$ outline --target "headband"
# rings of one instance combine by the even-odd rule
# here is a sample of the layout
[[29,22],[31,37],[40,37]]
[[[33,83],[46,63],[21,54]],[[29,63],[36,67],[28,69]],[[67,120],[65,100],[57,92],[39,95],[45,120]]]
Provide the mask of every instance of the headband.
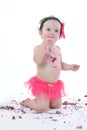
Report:
[[61,31],[60,38],[63,38],[61,37],[65,38],[65,34],[64,29],[65,24],[63,23],[61,23]]

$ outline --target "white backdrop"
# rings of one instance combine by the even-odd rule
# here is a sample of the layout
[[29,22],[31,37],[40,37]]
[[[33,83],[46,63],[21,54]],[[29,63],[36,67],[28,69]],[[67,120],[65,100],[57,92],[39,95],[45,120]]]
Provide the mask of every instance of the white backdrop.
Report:
[[61,21],[65,22],[65,28],[66,40],[62,39],[56,43],[61,47],[63,61],[67,62],[68,63],[76,63],[81,65],[80,70],[77,72],[72,72],[70,71],[66,72],[62,72],[61,77],[60,77],[65,83],[65,87],[68,94],[69,95],[82,95],[87,94],[87,87],[86,89],[87,83],[86,79],[87,65],[86,59],[87,51],[86,47],[87,41],[87,18],[86,11],[87,13],[86,4],[86,0],[51,0],[53,1],[47,0],[35,0],[30,1],[28,0],[0,0],[0,101],[6,100],[8,98],[6,97],[14,96],[18,97],[18,95],[23,87],[23,83],[31,77],[36,74],[36,67],[33,61],[33,50],[34,46],[41,43],[41,39],[38,33],[39,21],[42,18],[51,15],[58,17]]

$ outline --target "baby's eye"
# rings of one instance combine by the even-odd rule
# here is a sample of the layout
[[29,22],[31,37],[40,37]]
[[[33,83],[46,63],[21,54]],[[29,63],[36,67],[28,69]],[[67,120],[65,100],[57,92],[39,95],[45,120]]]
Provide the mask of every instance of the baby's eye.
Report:
[[45,30],[49,31],[52,29],[49,28]]
[[58,32],[57,28],[55,31],[56,32]]

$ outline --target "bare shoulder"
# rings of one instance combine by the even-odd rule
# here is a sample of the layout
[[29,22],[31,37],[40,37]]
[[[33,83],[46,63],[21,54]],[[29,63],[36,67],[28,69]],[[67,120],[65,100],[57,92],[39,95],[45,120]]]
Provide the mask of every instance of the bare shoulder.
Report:
[[38,45],[33,48],[36,49],[37,49],[41,46],[39,45]]
[[61,48],[60,47],[56,45],[56,46],[61,53]]
[[34,47],[34,52],[35,54],[39,51],[40,45],[38,45]]
[[41,45],[38,45],[34,47],[34,51],[38,51],[41,47]]

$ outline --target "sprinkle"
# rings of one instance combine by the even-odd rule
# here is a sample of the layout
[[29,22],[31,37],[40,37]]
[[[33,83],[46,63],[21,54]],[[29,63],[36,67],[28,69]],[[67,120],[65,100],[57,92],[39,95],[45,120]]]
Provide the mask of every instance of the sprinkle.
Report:
[[37,116],[33,118],[39,120],[40,118],[41,117]]
[[75,127],[78,129],[82,129],[83,128],[82,125],[79,125]]
[[52,119],[52,121],[59,121],[56,119]]

